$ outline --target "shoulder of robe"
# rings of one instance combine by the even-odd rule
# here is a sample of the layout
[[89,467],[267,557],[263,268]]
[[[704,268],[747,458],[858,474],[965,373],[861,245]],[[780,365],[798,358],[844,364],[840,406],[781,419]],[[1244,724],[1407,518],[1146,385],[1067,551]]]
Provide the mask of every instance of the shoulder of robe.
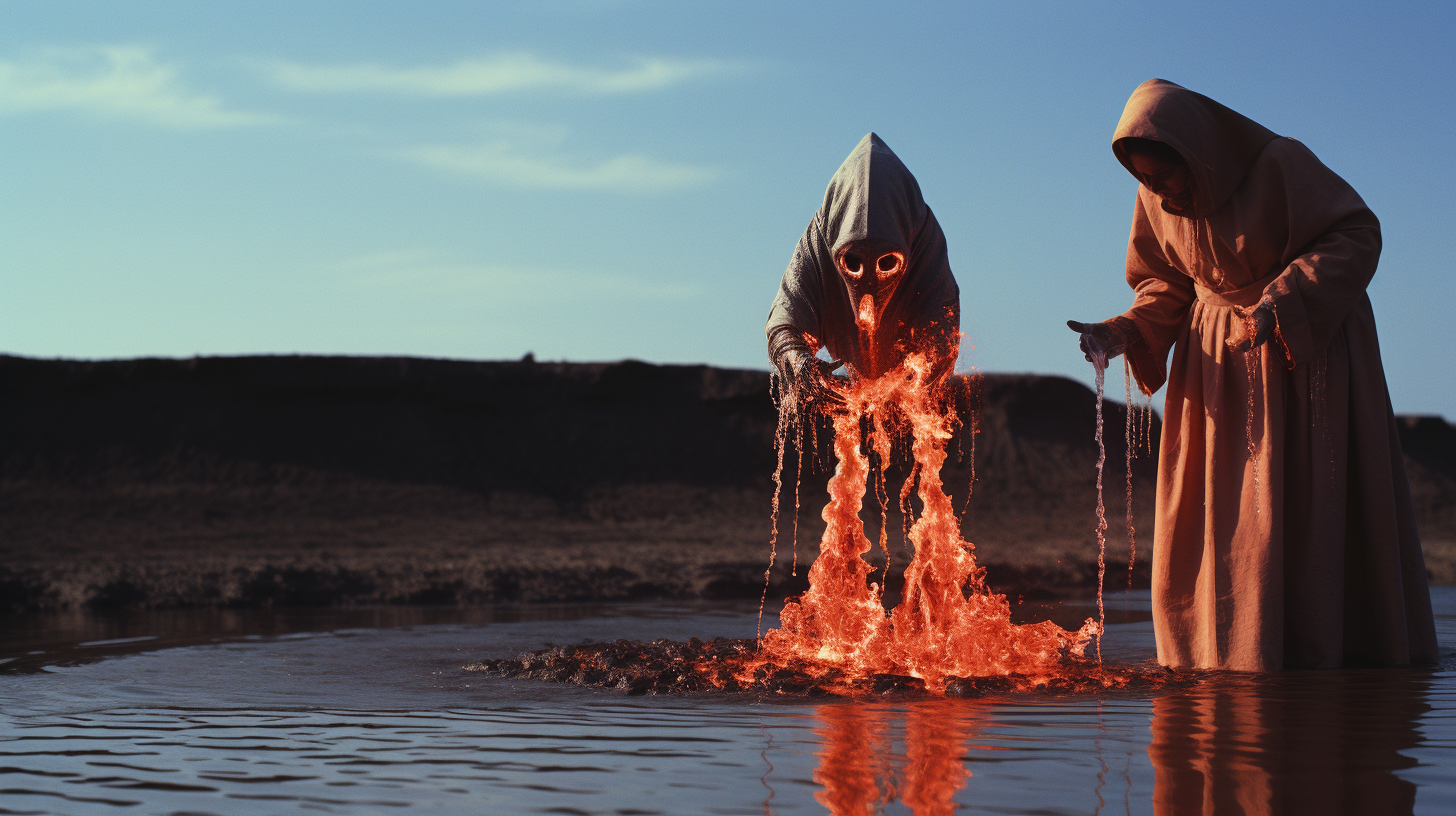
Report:
[[820,274],[819,259],[823,237],[820,216],[817,214],[806,228],[796,245],[790,260],[787,274],[800,278],[810,276],[817,280]]
[[1304,144],[1290,137],[1279,137],[1269,142],[1257,158],[1246,180],[1262,186],[1278,184],[1293,192],[1298,191],[1316,195],[1345,198],[1352,195],[1358,200],[1358,196],[1348,183],[1326,165]]

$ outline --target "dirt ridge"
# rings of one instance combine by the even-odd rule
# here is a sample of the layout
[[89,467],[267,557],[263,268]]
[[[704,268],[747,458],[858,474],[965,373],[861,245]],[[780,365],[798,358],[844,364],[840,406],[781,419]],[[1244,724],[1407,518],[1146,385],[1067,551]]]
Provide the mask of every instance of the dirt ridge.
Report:
[[[458,603],[661,597],[758,597],[767,567],[775,418],[766,372],[626,361],[606,363],[487,362],[400,357],[261,356],[83,361],[0,358],[0,609]],[[1084,385],[1062,377],[990,373],[962,383],[957,400],[967,423],[944,477],[996,589],[1030,596],[1093,590],[1093,397]],[[1405,417],[1400,423],[1430,567],[1438,581],[1456,577],[1456,432],[1439,417]],[[772,594],[797,592],[818,537],[825,476],[810,449],[800,490],[799,569],[791,575],[794,454],[790,452]],[[1106,402],[1112,587],[1127,581],[1123,501],[1123,406]],[[1150,528],[1153,458],[1145,452],[1134,467],[1136,527]],[[889,592],[908,556],[899,543],[900,516],[890,510]],[[880,515],[872,500],[864,514],[874,533]],[[968,495],[974,438],[975,490]]]

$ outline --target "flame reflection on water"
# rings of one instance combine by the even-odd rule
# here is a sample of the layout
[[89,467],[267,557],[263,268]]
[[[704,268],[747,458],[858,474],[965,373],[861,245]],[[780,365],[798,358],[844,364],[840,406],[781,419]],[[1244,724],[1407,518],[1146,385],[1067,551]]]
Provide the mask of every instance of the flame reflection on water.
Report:
[[[1417,808],[1417,780],[1436,771],[1416,757],[1430,754],[1433,740],[1448,751],[1456,746],[1450,710],[1432,715],[1436,705],[1452,703],[1448,673],[1397,669],[1216,676],[1195,687],[1164,692],[1152,699],[1145,755],[1153,772],[1152,797],[1134,803],[1132,767],[1144,762],[1105,719],[1099,703],[1091,756],[1066,758],[1098,763],[1091,813],[1151,812],[1157,816],[1240,814],[1251,816],[1444,813],[1456,799],[1456,791],[1426,789]],[[1024,763],[1030,724],[1012,725],[1003,708],[1008,701],[944,699],[893,704],[841,702],[817,707],[815,734],[821,742],[812,779],[823,788],[813,796],[834,816],[880,814],[897,801],[916,816],[947,816],[962,806],[1005,797],[1003,790],[979,790],[969,785],[977,766]],[[1044,799],[1028,791],[1028,804]],[[1064,812],[1030,807],[1026,812]]]
[[[940,816],[956,811],[955,794],[966,786],[970,772],[965,768],[964,753],[976,726],[976,707],[940,699],[907,706],[836,704],[821,706],[815,713],[824,725],[815,731],[823,742],[813,779],[824,788],[814,796],[834,816],[857,816],[879,812],[886,803],[898,799],[917,816]],[[896,750],[902,740],[903,751]]]

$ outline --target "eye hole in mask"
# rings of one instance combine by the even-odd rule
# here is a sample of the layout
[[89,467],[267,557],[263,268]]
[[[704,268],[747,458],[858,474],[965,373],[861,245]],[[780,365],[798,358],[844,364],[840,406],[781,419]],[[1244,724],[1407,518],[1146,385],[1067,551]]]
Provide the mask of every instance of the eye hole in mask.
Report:
[[842,265],[846,274],[853,278],[858,279],[864,274],[864,265],[862,260],[859,256],[852,253],[847,253],[842,256]]
[[880,257],[876,264],[877,275],[880,280],[886,280],[900,273],[904,267],[904,256],[896,251]]

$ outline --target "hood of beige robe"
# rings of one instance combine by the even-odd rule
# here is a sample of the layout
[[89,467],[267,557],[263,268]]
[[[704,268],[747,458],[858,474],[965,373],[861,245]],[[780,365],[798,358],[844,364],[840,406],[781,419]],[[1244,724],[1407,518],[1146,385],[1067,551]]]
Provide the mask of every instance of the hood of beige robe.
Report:
[[1119,161],[1133,174],[1133,169],[1122,140],[1135,137],[1166,143],[1181,154],[1192,172],[1194,184],[1194,217],[1205,217],[1222,206],[1241,182],[1264,147],[1278,135],[1258,123],[1203,95],[1163,79],[1153,79],[1139,85],[1128,101],[1113,136],[1113,150]]

